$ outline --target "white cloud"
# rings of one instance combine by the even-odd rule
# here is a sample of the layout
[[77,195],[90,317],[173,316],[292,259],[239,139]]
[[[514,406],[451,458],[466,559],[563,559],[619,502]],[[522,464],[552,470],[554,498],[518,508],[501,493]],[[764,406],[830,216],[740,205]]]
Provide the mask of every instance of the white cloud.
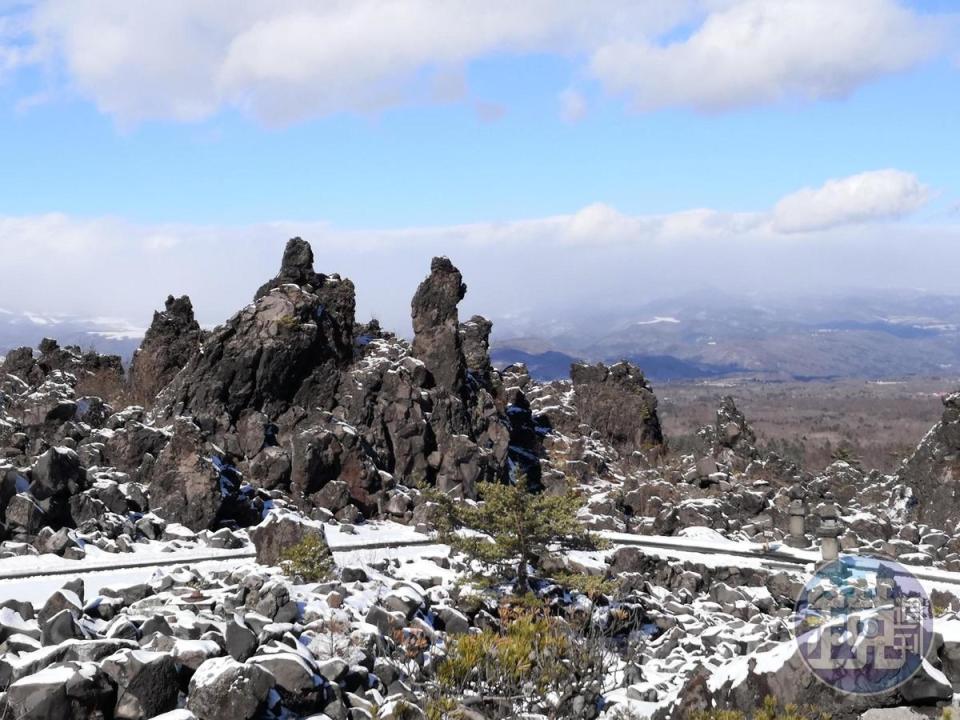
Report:
[[847,224],[895,218],[919,209],[930,198],[930,191],[914,174],[892,169],[887,169],[863,173],[840,179],[830,180],[818,188],[806,188],[786,196],[777,203],[773,211],[773,226],[777,231],[787,233],[816,231]]
[[[192,121],[237,107],[273,125],[344,111],[373,112],[403,103],[471,100],[462,79],[469,63],[495,55],[552,54],[589,68],[608,90],[628,95],[640,109],[679,105],[713,109],[776,101],[789,97],[821,98],[842,95],[878,76],[910,67],[937,51],[939,35],[932,27],[942,17],[924,19],[891,0],[604,0],[595,3],[578,0],[390,0],[287,0],[131,2],[127,0],[38,0],[31,22],[35,42],[29,54],[63,70],[73,89],[125,124],[156,118]],[[0,65],[22,65],[26,49],[6,43],[0,26]],[[583,96],[568,90],[560,98],[564,116],[575,121],[584,111]],[[688,27],[696,28],[686,39],[662,44]]]
[[881,286],[894,280],[901,285],[955,290],[954,268],[960,260],[960,224],[894,223],[871,222],[915,210],[928,192],[913,175],[897,171],[880,171],[827,182],[820,188],[786,195],[773,209],[749,212],[730,212],[703,208],[658,215],[631,215],[599,202],[573,213],[505,222],[374,230],[342,230],[322,222],[279,222],[242,226],[139,224],[116,218],[81,219],[60,214],[0,218],[0,250],[4,259],[4,305],[45,315],[58,312],[110,316],[122,314],[132,326],[141,326],[169,293],[192,295],[202,323],[217,323],[248,302],[256,288],[276,270],[285,239],[298,234],[313,243],[320,272],[341,272],[357,284],[360,317],[375,313],[387,326],[404,332],[409,330],[409,302],[433,255],[447,254],[464,270],[470,290],[462,312],[504,317],[520,306],[538,306],[546,316],[556,317],[558,303],[591,306],[722,283],[725,287],[778,290],[811,282],[846,290],[850,284]]
[[937,53],[943,38],[934,18],[923,19],[892,0],[743,0],[710,15],[705,22],[685,38],[662,46],[650,41],[618,41],[600,48],[592,58],[591,70],[610,91],[626,94],[639,109],[647,110],[682,105],[702,110],[721,110],[788,99],[839,98],[879,76],[907,69]]
[[164,252],[172,249],[181,243],[182,239],[174,235],[166,234],[153,234],[143,238],[143,245],[148,250],[156,252]]
[[125,0],[40,0],[34,28],[44,47],[64,64],[80,92],[93,99],[102,110],[128,122],[157,117],[191,120],[205,117],[225,106],[242,108],[270,123],[285,122],[341,111],[373,111],[412,100],[433,101],[438,91],[449,97],[450,75],[472,60],[497,53],[582,52],[621,33],[624,26],[635,32],[659,33],[689,18],[705,0],[674,0],[646,4],[620,0],[585,5],[578,0],[490,0],[480,3],[469,0],[395,0],[386,3],[379,0],[253,0],[236,4],[219,0],[166,0],[161,3],[142,3]]
[[558,97],[560,104],[560,112],[561,118],[570,123],[575,123],[581,120],[586,116],[587,110],[587,105],[586,100],[582,93],[568,88],[560,93]]
[[21,67],[37,60],[37,48],[29,41],[29,20],[26,12],[21,8],[17,6],[5,9],[0,2],[0,79]]

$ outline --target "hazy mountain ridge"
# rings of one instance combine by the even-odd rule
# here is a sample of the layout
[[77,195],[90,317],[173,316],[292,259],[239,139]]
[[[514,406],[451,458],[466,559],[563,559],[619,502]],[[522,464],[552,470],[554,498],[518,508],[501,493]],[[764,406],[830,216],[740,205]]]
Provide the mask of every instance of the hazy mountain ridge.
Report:
[[[602,314],[578,308],[558,308],[545,318],[533,310],[494,320],[493,362],[500,367],[516,362],[525,362],[533,375],[544,380],[566,377],[572,360],[613,361],[626,358],[640,365],[655,381],[686,380],[742,374],[795,379],[864,377],[869,378],[953,375],[960,369],[960,297],[919,292],[871,293],[773,299],[712,290],[635,305],[622,305]],[[143,335],[143,329],[131,320],[3,310],[0,314],[0,355],[16,347],[35,346],[44,337],[56,337],[61,343],[116,354],[128,361]]]
[[17,312],[0,309],[0,357],[17,347],[35,347],[45,337],[55,338],[63,345],[79,345],[83,350],[94,349],[105,354],[117,354],[127,362],[139,345],[145,330],[119,318],[92,318],[36,312]]
[[[628,358],[646,368],[649,376],[660,381],[745,373],[793,378],[932,376],[955,374],[960,366],[960,301],[959,297],[913,293],[865,293],[860,295],[770,300],[720,293],[700,293],[614,310],[602,317],[587,313],[566,312],[563,331],[509,338],[510,324],[501,330],[495,344],[494,358],[500,362],[521,360],[540,366],[545,352],[562,353],[578,360],[605,361]],[[524,322],[515,317],[509,322],[519,329],[526,329]]]

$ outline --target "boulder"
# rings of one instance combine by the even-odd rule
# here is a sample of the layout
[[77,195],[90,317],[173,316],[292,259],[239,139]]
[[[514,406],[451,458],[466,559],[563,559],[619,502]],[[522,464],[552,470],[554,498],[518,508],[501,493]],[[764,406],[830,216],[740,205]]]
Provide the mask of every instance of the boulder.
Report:
[[259,716],[275,683],[273,675],[266,669],[257,665],[242,664],[230,657],[209,659],[199,666],[190,681],[186,708],[200,720],[253,720]]
[[157,460],[148,490],[152,510],[169,522],[179,523],[193,530],[211,529],[216,525],[225,494],[220,481],[220,475],[212,460],[211,451],[204,441],[200,428],[187,418],[181,418],[176,421],[173,437],[163,449]]
[[50,720],[62,718],[72,720],[103,720],[112,716],[116,700],[116,692],[105,674],[92,662],[77,663],[69,662],[51,666],[13,682],[7,690],[5,701],[11,715],[19,720]]
[[19,493],[10,500],[4,515],[5,523],[10,532],[17,535],[35,536],[47,523],[47,514],[28,493]]
[[118,688],[118,696],[114,715],[117,720],[145,720],[176,708],[179,694],[178,675],[175,662],[170,655],[142,650],[122,650],[104,659],[102,669]]
[[323,540],[324,536],[322,525],[290,511],[278,510],[271,510],[262,522],[249,530],[250,538],[256,548],[257,562],[264,565],[277,566],[280,562],[282,552],[298,544],[307,538],[312,536]]
[[222,524],[251,525],[260,520],[260,504],[256,498],[244,492],[241,475],[217,447],[205,441],[203,431],[190,418],[178,418],[175,423],[173,437],[166,445],[156,461],[149,487],[150,507],[168,522],[178,523],[194,531],[213,529]]
[[53,498],[68,498],[84,488],[86,481],[86,472],[81,466],[79,457],[74,450],[63,447],[52,447],[40,456],[31,471],[30,491],[34,498],[41,501]]
[[239,662],[244,662],[255,654],[259,646],[257,635],[253,630],[235,620],[227,622],[225,633],[226,650],[231,657]]

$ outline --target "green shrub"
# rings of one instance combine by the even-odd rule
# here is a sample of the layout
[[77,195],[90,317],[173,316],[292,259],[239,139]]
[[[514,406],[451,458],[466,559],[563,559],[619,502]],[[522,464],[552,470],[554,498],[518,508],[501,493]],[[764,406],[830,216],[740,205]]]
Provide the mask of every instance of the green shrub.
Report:
[[499,627],[451,639],[446,657],[436,666],[434,691],[426,706],[428,720],[453,720],[463,717],[459,712],[461,705],[468,701],[471,709],[492,720],[513,719],[520,713],[540,714],[550,718],[567,717],[563,712],[577,695],[599,697],[610,672],[610,657],[601,638],[585,636],[562,619],[551,615],[543,605],[530,596],[516,597],[517,605],[501,605]]
[[[441,507],[437,524],[442,540],[481,565],[485,571],[481,580],[512,580],[522,593],[529,587],[528,567],[539,568],[544,560],[565,550],[596,549],[603,546],[603,541],[585,529],[576,516],[583,500],[574,492],[557,495],[530,492],[526,477],[520,474],[515,485],[486,482],[478,483],[478,493],[483,503],[476,505],[456,502],[441,493],[434,493],[432,497]],[[467,535],[457,533],[461,528],[472,532]]]
[[691,716],[691,720],[830,720],[830,715],[812,706],[799,706],[795,704],[786,704],[781,708],[776,698],[769,696],[764,699],[762,706],[755,709],[748,714],[737,710],[722,710],[698,711]]
[[329,549],[323,537],[318,534],[309,534],[297,544],[282,551],[280,566],[285,574],[299,577],[305,582],[318,582],[328,579],[331,575],[333,567],[333,560]]
[[280,329],[290,332],[294,332],[299,330],[301,326],[301,322],[295,315],[284,315],[277,320],[277,324]]

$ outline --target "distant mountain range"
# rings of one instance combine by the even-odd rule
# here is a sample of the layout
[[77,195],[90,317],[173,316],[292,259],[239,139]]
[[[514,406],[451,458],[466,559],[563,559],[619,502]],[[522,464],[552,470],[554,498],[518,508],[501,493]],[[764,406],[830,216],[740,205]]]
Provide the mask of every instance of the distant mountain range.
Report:
[[[625,358],[639,365],[654,381],[695,380],[742,374],[768,380],[785,379],[928,377],[960,377],[960,296],[936,295],[920,292],[878,292],[771,299],[710,290],[634,305],[556,308],[546,317],[534,311],[494,319],[494,339],[491,356],[497,367],[524,361],[534,376],[543,380],[568,377],[570,363],[578,360],[610,362]],[[15,346],[36,346],[43,337],[52,337],[61,342],[121,355],[127,361],[139,345],[144,329],[115,318],[88,318],[0,309],[0,356]]]
[[563,321],[538,322],[535,318],[516,316],[495,325],[496,333],[492,358],[499,365],[525,361],[535,376],[545,379],[567,376],[566,366],[573,360],[606,361],[628,359],[640,365],[650,377],[661,382],[747,374],[766,379],[814,379],[847,377],[960,376],[960,296],[933,295],[920,292],[868,293],[770,300],[715,291],[695,293],[630,307],[611,308],[604,312],[574,309],[561,313]]
[[25,346],[35,347],[45,336],[55,339],[62,345],[78,345],[84,350],[92,348],[100,352],[120,355],[127,362],[139,345],[145,329],[132,326],[124,320],[113,318],[86,318],[57,314],[45,314],[30,312],[15,312],[0,308],[0,357],[13,348]]

